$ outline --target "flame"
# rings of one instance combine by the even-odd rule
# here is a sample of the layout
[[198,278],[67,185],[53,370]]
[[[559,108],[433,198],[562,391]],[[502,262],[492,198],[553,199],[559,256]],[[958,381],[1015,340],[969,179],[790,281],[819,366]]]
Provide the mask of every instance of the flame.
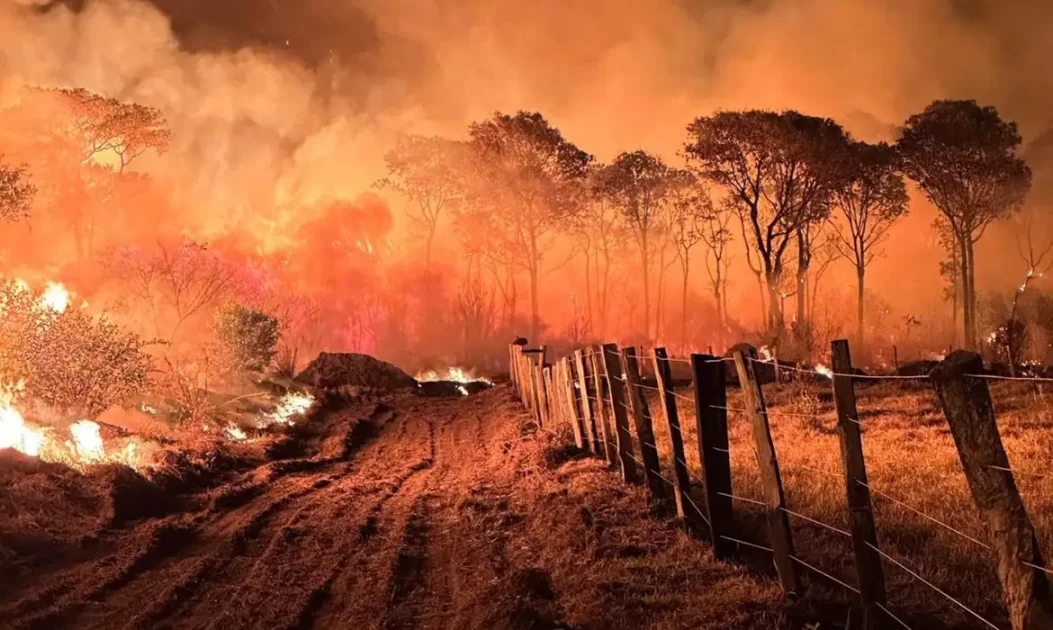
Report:
[[258,428],[262,429],[273,424],[280,424],[290,426],[294,424],[293,417],[304,415],[314,402],[314,397],[307,393],[289,393],[282,398],[275,410],[260,417],[257,421]]
[[425,382],[446,381],[466,384],[476,382],[481,382],[489,385],[493,385],[492,381],[485,378],[475,376],[473,371],[464,369],[459,367],[451,367],[442,372],[431,370],[419,373],[415,378],[420,382]]
[[85,461],[96,461],[104,458],[103,440],[101,434],[99,424],[88,420],[83,420],[70,426],[70,432],[73,437],[73,449],[80,458]]
[[229,424],[224,428],[224,432],[229,439],[236,441],[243,441],[247,439],[247,433],[239,427],[233,424]]
[[68,308],[70,301],[70,296],[69,292],[63,284],[55,282],[48,282],[40,298],[40,306],[45,309],[49,309],[59,313],[63,312]]
[[140,444],[134,440],[127,441],[122,448],[107,453],[99,424],[89,420],[82,420],[71,425],[68,430],[71,439],[59,440],[54,429],[35,427],[26,422],[19,410],[6,401],[0,401],[0,449],[10,448],[30,457],[34,457],[49,463],[59,463],[81,470],[93,465],[117,463],[137,470],[146,464],[146,458],[140,454]]
[[834,375],[833,371],[825,365],[821,364],[816,364],[814,367],[815,372],[827,378],[832,380]]
[[4,405],[0,410],[0,449],[11,448],[31,457],[39,457],[45,441],[45,436],[43,431],[29,427],[25,422],[20,412],[12,407]]
[[458,385],[457,388],[462,395],[464,396],[468,396],[469,394],[468,390],[462,385]]
[[758,351],[761,360],[766,362],[770,362],[774,360],[774,357],[769,347],[765,345],[761,347]]

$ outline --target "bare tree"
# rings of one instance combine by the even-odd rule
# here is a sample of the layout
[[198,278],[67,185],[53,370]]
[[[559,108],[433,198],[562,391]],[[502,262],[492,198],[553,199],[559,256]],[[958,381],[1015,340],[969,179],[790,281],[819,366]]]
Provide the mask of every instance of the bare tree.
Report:
[[958,247],[961,262],[965,345],[971,348],[977,343],[974,246],[993,222],[1020,208],[1031,186],[1031,170],[1017,152],[1022,140],[1015,123],[1003,121],[994,106],[981,107],[973,100],[942,100],[931,103],[923,112],[909,117],[897,148],[903,160],[903,168],[948,221]]
[[893,149],[884,143],[873,145],[862,142],[854,142],[845,150],[842,165],[845,169],[845,176],[835,192],[835,204],[840,211],[840,220],[833,221],[835,238],[833,242],[843,257],[854,265],[857,279],[857,344],[864,345],[865,293],[865,274],[868,266],[880,252],[879,245],[884,242],[892,225],[907,214],[909,200],[903,178],[898,171],[897,158]]
[[707,246],[706,259],[706,266],[717,309],[719,322],[718,345],[722,351],[725,346],[729,320],[727,302],[727,287],[731,256],[728,251],[729,245],[734,238],[729,227],[732,218],[736,214],[733,203],[724,202],[706,216],[700,227],[700,235]]
[[[691,253],[696,246],[706,240],[706,223],[715,214],[712,201],[708,193],[694,175],[689,172],[680,170],[675,172],[671,178],[669,197],[668,230],[670,239],[676,251],[676,259],[679,263],[682,276],[681,293],[681,313],[680,342],[687,344],[688,294],[691,266]],[[718,291],[716,308],[720,309],[720,297]]]
[[528,274],[530,281],[531,311],[531,338],[536,339],[540,328],[539,293],[544,257],[552,248],[558,231],[578,207],[580,187],[575,185],[584,178],[592,157],[569,141],[539,113],[520,112],[515,115],[497,113],[490,120],[471,124],[469,146],[474,155],[474,175],[469,193],[473,197],[475,205],[489,208],[507,244],[516,255],[516,261]]
[[461,200],[463,187],[458,162],[464,149],[461,143],[444,138],[411,135],[399,137],[394,147],[385,154],[385,160],[389,173],[388,177],[380,181],[378,185],[396,190],[408,199],[416,210],[408,215],[415,228],[420,230],[425,243],[425,268],[430,274],[435,239],[444,211]]

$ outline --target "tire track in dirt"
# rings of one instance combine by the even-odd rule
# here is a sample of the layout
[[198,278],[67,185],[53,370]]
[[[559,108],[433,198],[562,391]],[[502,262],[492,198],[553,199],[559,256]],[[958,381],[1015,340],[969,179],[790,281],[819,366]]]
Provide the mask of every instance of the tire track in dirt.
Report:
[[[179,599],[207,573],[219,566],[223,558],[236,556],[279,514],[294,504],[332,485],[345,472],[354,449],[348,447],[363,425],[389,421],[394,411],[377,406],[365,421],[355,422],[353,418],[346,428],[345,447],[339,457],[273,462],[251,472],[216,496],[209,509],[193,517],[180,516],[156,523],[148,523],[132,532],[132,543],[124,542],[113,553],[85,566],[75,567],[52,582],[55,586],[36,595],[31,594],[0,614],[13,626],[52,627],[77,620],[76,625],[91,625],[110,616],[119,626],[142,611],[142,601],[158,602],[163,612],[165,602]],[[94,611],[115,609],[122,611],[115,614],[97,615]],[[124,615],[125,606],[134,613]],[[158,597],[158,589],[168,590]],[[114,627],[114,623],[105,623],[103,627]]]

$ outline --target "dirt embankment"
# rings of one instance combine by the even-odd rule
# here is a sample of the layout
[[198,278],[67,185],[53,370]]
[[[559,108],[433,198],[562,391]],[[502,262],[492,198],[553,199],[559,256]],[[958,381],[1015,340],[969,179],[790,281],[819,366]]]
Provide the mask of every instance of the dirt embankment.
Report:
[[642,488],[626,488],[598,460],[584,459],[549,436],[533,432],[526,415],[503,387],[465,398],[429,399],[408,391],[380,401],[346,403],[312,419],[296,454],[228,472],[220,486],[187,495],[175,513],[98,527],[93,535],[69,542],[54,554],[25,556],[17,571],[6,573],[0,592],[0,624],[6,627],[149,628],[607,628],[612,627],[765,629],[798,626],[787,621],[776,585],[752,578],[741,568],[713,562],[707,547],[683,535],[674,521],[651,510]]

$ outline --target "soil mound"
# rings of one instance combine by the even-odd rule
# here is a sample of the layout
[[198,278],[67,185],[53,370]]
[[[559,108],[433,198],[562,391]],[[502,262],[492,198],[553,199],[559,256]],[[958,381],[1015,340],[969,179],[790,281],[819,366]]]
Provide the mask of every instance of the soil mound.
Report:
[[299,382],[309,384],[319,388],[337,388],[345,386],[378,389],[392,389],[416,387],[417,381],[412,377],[393,365],[364,354],[346,353],[322,353],[295,378]]

